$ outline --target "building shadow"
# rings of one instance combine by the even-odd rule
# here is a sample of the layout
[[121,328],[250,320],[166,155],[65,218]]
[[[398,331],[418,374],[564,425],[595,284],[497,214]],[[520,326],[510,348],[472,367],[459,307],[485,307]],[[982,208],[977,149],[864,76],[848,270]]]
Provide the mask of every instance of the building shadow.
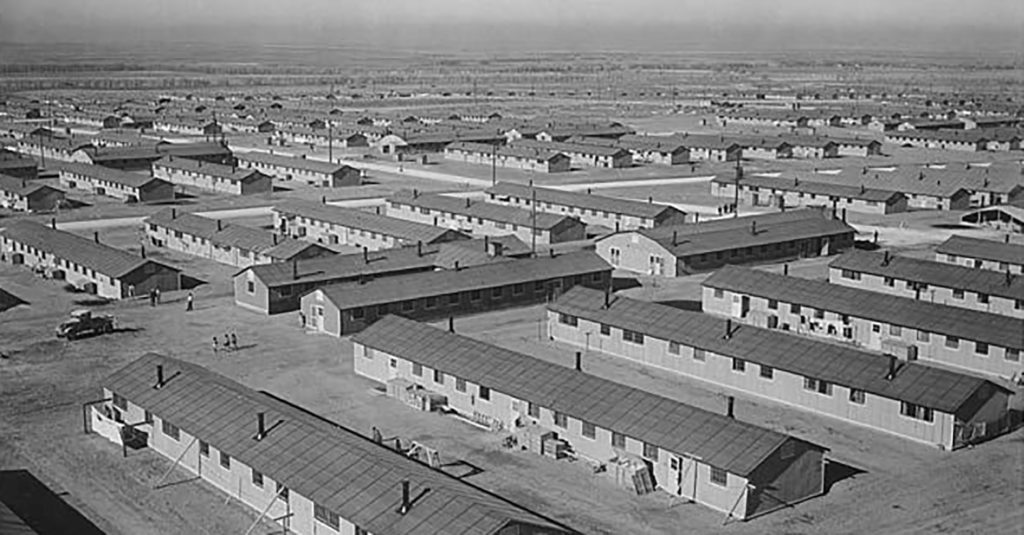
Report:
[[825,478],[824,493],[827,494],[835,484],[854,477],[861,474],[868,473],[864,470],[832,459],[828,459],[825,469]]
[[684,310],[698,312],[702,312],[702,304],[700,300],[666,300],[664,301],[656,301],[657,303],[679,309]]

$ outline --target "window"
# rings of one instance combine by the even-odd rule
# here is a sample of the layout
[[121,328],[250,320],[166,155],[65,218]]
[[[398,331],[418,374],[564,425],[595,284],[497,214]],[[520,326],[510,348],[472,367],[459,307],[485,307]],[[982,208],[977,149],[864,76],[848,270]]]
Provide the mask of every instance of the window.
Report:
[[657,461],[658,460],[659,450],[657,446],[645,442],[643,446],[643,456],[646,458]]
[[467,391],[466,381],[464,379],[460,378],[456,378],[455,387],[458,392],[463,392],[463,393]]
[[588,422],[582,421],[582,435],[587,438],[594,439],[596,438],[596,429],[594,424]]
[[435,369],[433,372],[433,379],[435,383],[443,385],[445,376],[443,372],[440,371]]
[[820,394],[831,396],[832,394],[833,385],[829,382],[808,377],[804,377],[804,386],[805,390],[814,391]]
[[791,304],[790,307],[790,312],[793,314],[799,314],[801,313],[801,309],[800,305],[796,304]]
[[126,399],[122,396],[114,392],[113,397],[113,405],[118,408],[122,410],[127,410],[127,403]]
[[422,377],[423,373],[423,369],[421,364],[417,363],[413,363],[412,367],[412,371],[413,375],[418,377]]
[[611,326],[606,324],[601,324],[600,327],[600,334],[603,335],[607,336],[611,334]]
[[247,292],[251,294],[255,293],[255,288],[254,281],[247,281],[246,285],[247,289]]
[[263,478],[263,474],[255,469],[251,469],[251,476],[252,484],[257,487],[262,488],[264,483]]
[[162,420],[162,430],[163,434],[170,438],[174,440],[180,440],[180,431],[178,427],[172,424],[165,420]]
[[855,280],[860,280],[862,275],[858,272],[855,272],[851,270],[843,269],[841,272],[841,277],[846,279]]
[[872,327],[872,332],[876,333],[880,333],[881,329],[881,328],[880,324],[873,324]]
[[767,328],[772,329],[777,329],[779,325],[779,319],[778,317],[773,315],[774,316],[769,316],[767,320]]
[[952,336],[946,335],[945,346],[949,348],[956,349],[959,347],[959,338]]
[[522,295],[525,291],[525,285],[523,284],[515,284],[513,287],[513,295]]
[[414,310],[415,302],[410,300],[411,301],[403,301],[401,307],[403,311],[410,311]]
[[154,421],[152,413],[145,409],[144,414],[144,423],[149,424],[153,424]]
[[822,309],[815,309],[813,314],[814,318],[819,319],[824,319],[825,317],[825,311]]
[[714,290],[714,297],[718,299],[720,299],[724,297],[724,292],[722,289],[716,288]]
[[906,402],[901,402],[901,415],[911,418],[929,422],[933,421],[934,417],[932,409]]
[[484,386],[478,386],[478,396],[480,400],[490,401],[491,397],[491,392],[489,388]]
[[567,428],[567,415],[557,412],[553,412],[553,416],[554,424],[559,427],[563,428]]
[[427,297],[425,300],[425,308],[430,309],[436,308],[437,304],[437,298],[435,297]]
[[644,345],[644,335],[641,333],[624,329],[623,330],[623,340],[629,342],[639,345]]
[[390,359],[389,360],[389,367],[392,368],[397,368],[397,360],[393,358],[392,358]]
[[578,326],[578,319],[574,316],[562,313],[559,313],[559,323],[567,325],[574,327]]
[[849,400],[851,403],[863,405],[865,402],[865,394],[864,390],[850,389]]
[[769,299],[768,302],[768,308],[772,310],[777,310],[778,308],[778,301],[774,299]]
[[460,297],[462,296],[458,293],[448,294],[448,302],[450,305],[457,304],[461,301]]
[[219,454],[219,463],[222,467],[226,469],[230,469],[231,463],[231,459],[230,455],[222,451]]
[[1007,348],[1005,351],[1004,359],[1008,361],[1012,361],[1017,362],[1020,360],[1020,350],[1016,349]]
[[527,411],[528,415],[534,418],[540,418],[540,407],[535,404],[529,401]]
[[895,325],[890,325],[889,328],[889,334],[893,336],[897,336],[897,337],[902,335],[902,330],[901,326]]
[[989,295],[980,293],[977,296],[977,298],[978,302],[982,304],[988,304],[989,302]]
[[364,350],[364,357],[371,360],[374,358],[374,351],[373,349],[369,347],[365,347]]
[[612,431],[611,439],[611,443],[612,447],[616,448],[625,449],[626,445],[626,437],[623,435]]
[[925,342],[929,342],[930,340],[930,333],[926,331],[922,331],[918,330],[917,333],[916,337],[918,341]]
[[760,377],[768,379],[772,379],[774,374],[774,370],[771,366],[765,365],[761,365],[759,373]]
[[981,355],[987,355],[989,351],[989,344],[980,342],[975,342],[975,353]]
[[728,480],[728,473],[723,469],[711,467],[711,471],[710,478],[711,483],[721,486],[727,486]]
[[693,359],[699,361],[706,361],[706,353],[704,349],[695,348],[693,351]]
[[470,300],[473,301],[479,301],[481,298],[481,291],[479,290],[474,290],[470,292]]
[[680,347],[678,343],[673,341],[670,341],[668,347],[669,354],[670,353],[675,355],[679,355],[680,351]]
[[201,455],[205,457],[209,457],[210,453],[210,447],[209,443],[199,440],[199,451]]
[[895,287],[895,279],[891,277],[884,277],[884,285],[888,287]]
[[314,518],[318,521],[328,526],[337,531],[340,530],[340,516],[319,504],[314,502]]
[[954,289],[952,292],[952,298],[960,300],[964,299],[965,295],[965,294],[964,290],[960,289]]
[[732,370],[738,372],[745,372],[745,366],[746,362],[742,359],[736,358],[732,358]]

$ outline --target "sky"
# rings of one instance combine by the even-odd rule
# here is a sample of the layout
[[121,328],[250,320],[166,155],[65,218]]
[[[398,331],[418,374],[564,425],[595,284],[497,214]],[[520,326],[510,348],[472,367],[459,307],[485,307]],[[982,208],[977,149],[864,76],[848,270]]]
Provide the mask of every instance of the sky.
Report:
[[526,47],[535,35],[544,42],[558,42],[561,32],[570,47],[582,34],[588,47],[604,43],[613,49],[624,34],[635,34],[627,40],[638,41],[644,30],[684,34],[759,47],[764,39],[783,47],[789,42],[870,42],[885,31],[924,38],[948,46],[957,42],[979,43],[992,48],[1024,49],[1024,1],[1020,0],[0,0],[0,41],[60,40],[81,42],[141,39],[244,38],[299,42],[332,38],[344,41],[347,36],[386,42],[393,39],[415,46],[454,40],[486,41],[493,30],[502,38],[519,38]]

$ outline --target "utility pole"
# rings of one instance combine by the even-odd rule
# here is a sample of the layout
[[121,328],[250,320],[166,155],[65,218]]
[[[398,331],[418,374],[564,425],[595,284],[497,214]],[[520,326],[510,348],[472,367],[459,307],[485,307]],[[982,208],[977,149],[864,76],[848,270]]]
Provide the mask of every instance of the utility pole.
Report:
[[536,196],[536,190],[531,188],[531,209],[532,207],[531,216],[531,245],[532,255],[536,258],[536,238],[537,234],[536,225],[536,216],[537,212],[536,203],[537,203]]
[[326,122],[328,133],[328,152],[329,150],[328,159],[329,162],[333,163],[333,148],[332,123],[329,119]]
[[497,145],[493,145],[492,148],[492,187],[496,185],[496,161]]
[[734,218],[738,217],[739,190],[740,186],[740,181],[743,175],[743,171],[740,160],[737,160],[735,175],[734,192],[734,203],[733,210]]

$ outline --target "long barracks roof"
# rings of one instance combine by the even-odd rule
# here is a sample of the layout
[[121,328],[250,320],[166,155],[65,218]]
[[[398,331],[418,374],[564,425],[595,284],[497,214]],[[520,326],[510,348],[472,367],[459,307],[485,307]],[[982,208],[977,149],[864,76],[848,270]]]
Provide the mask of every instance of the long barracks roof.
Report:
[[342,310],[387,303],[391,303],[467,291],[480,290],[605,271],[610,271],[611,267],[592,251],[579,251],[550,257],[541,256],[508,262],[489,263],[457,270],[447,270],[416,273],[374,280],[364,283],[345,283],[321,288],[326,298]]
[[901,297],[837,285],[822,281],[797,278],[734,266],[726,266],[704,280],[703,285],[710,288],[723,289],[805,306],[939,334],[954,336],[962,339],[987,343],[1005,348],[1024,349],[1024,320],[990,313],[938,304],[906,297]]
[[447,242],[442,244],[424,245],[422,249],[415,247],[395,248],[372,252],[338,255],[297,261],[296,265],[277,263],[249,266],[235,274],[250,271],[267,286],[272,288],[297,284],[319,283],[328,284],[339,281],[421,270],[430,270],[436,267],[451,269],[457,259],[465,267],[495,261],[491,258],[486,261],[477,255],[465,254],[463,250],[478,249],[482,251],[486,242],[500,242],[505,248],[504,256],[518,256],[529,252],[528,246],[510,236]]
[[824,380],[889,398],[917,404],[951,413],[955,412],[968,401],[973,393],[984,385],[995,385],[983,379],[949,370],[905,361],[891,381],[886,379],[889,369],[889,357],[852,348],[768,329],[732,322],[731,336],[726,340],[723,336],[727,323],[726,319],[655,303],[614,296],[609,308],[604,308],[604,294],[599,291],[575,287],[548,306],[550,310],[642,333],[654,338],[672,341],[727,357],[737,358],[805,376]]
[[445,151],[460,151],[491,156],[491,155],[524,159],[533,159],[547,161],[569,157],[556,151],[506,145],[498,145],[483,143],[456,141],[446,146]]
[[752,473],[773,452],[791,437],[725,416],[700,409],[660,396],[417,322],[393,315],[383,318],[352,338],[355,342],[444,372],[656,446],[669,452],[694,456],[706,463],[744,477]]
[[574,219],[569,216],[529,210],[496,204],[436,194],[417,194],[407,191],[401,191],[387,198],[389,203],[397,203],[455,214],[513,224],[529,228],[546,229],[551,229],[568,219]]
[[830,268],[846,270],[943,287],[1002,297],[1017,300],[1024,300],[1024,276],[1009,275],[992,270],[975,269],[965,266],[913,258],[888,255],[876,252],[860,251],[850,251],[838,257],[829,264]]
[[332,175],[350,166],[313,159],[287,156],[254,151],[240,153],[237,157],[239,160],[262,163],[274,166]]
[[536,149],[555,152],[570,153],[575,153],[609,157],[628,156],[630,152],[620,147],[610,147],[598,145],[593,145],[551,141],[552,142],[530,139],[516,139],[511,142],[510,146]]
[[677,210],[671,206],[617,198],[545,188],[528,186],[507,182],[500,182],[485,191],[487,193],[502,197],[509,197],[523,199],[530,201],[535,194],[537,201],[562,205],[573,207],[646,218],[654,218],[666,211],[672,211]]
[[673,136],[683,147],[713,150],[724,150],[741,149],[740,145],[734,139],[719,135],[704,134],[678,133]]
[[[516,526],[530,526],[542,533],[576,533],[575,531],[496,495],[409,458],[354,431],[245,386],[204,367],[149,352],[106,378],[103,386],[227,454],[360,527],[381,535],[431,534],[448,535],[494,535],[508,531],[519,532]],[[409,481],[411,495],[417,498],[406,514],[398,513],[402,498],[401,481]],[[264,413],[269,429],[262,439],[254,440],[258,413]],[[165,382],[161,388],[154,388],[157,364],[163,366]]]
[[[895,197],[902,195],[900,192],[892,190],[868,188],[864,185],[858,186],[808,181],[797,178],[787,179],[765,176],[749,175],[743,177],[740,181],[741,186],[754,187],[785,191],[791,191],[818,195],[857,199],[867,201],[884,203]],[[735,179],[727,176],[716,176],[712,181],[720,184],[731,185],[735,184]],[[828,199],[821,199],[827,203]]]
[[157,264],[177,270],[159,262],[153,261],[72,233],[53,229],[47,226],[27,221],[19,221],[8,224],[0,234],[21,243],[93,270],[109,277],[118,278],[131,272],[148,263]]
[[637,232],[657,242],[675,256],[680,257],[817,237],[831,237],[856,232],[842,220],[826,218],[821,211],[816,209],[798,209],[777,213],[722,219],[694,224],[664,226],[628,232]]
[[321,247],[316,244],[286,237],[281,237],[270,231],[239,225],[235,225],[189,213],[176,212],[171,209],[164,209],[145,219],[144,224],[152,224],[209,240],[214,245],[229,246],[262,254],[280,260],[287,260],[309,247]]
[[1024,265],[1024,245],[1007,243],[990,240],[954,235],[938,246],[936,252],[941,253],[1019,265]]
[[126,160],[158,160],[166,156],[185,158],[190,158],[206,156],[230,156],[232,151],[221,143],[211,142],[181,143],[154,142],[150,144],[97,148],[88,147],[84,149],[93,163],[99,163]]
[[26,197],[43,190],[62,191],[37,181],[0,174],[0,191],[8,192],[19,196]]
[[292,214],[349,228],[373,232],[413,242],[432,243],[447,235],[460,233],[454,230],[383,215],[361,210],[334,206],[311,201],[289,200],[274,206],[273,210],[283,214]]
[[223,178],[233,182],[246,182],[266,175],[254,169],[244,169],[231,166],[199,161],[183,157],[166,156],[153,163],[154,168],[159,167],[166,167],[209,176]]
[[65,172],[73,173],[94,179],[106,181],[122,185],[133,188],[140,188],[154,182],[166,182],[161,179],[156,178],[146,174],[133,173],[98,165],[73,162],[58,162],[56,166],[61,173]]

